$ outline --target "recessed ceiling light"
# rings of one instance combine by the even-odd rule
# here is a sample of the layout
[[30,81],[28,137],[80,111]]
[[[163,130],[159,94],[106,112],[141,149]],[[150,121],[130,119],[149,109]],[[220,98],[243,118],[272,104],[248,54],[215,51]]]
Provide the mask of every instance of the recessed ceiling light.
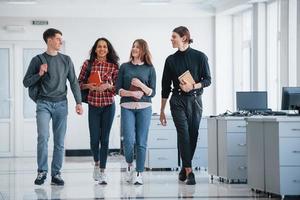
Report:
[[165,5],[170,4],[171,0],[142,0],[139,2],[143,5]]
[[26,5],[32,5],[37,3],[37,1],[35,0],[7,0],[6,2],[7,4],[11,4]]

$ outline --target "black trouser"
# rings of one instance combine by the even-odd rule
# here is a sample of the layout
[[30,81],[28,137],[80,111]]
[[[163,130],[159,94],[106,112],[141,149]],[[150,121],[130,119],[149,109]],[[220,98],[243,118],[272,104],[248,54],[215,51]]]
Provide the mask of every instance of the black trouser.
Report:
[[182,161],[182,166],[187,168],[192,166],[192,161],[196,147],[197,143],[198,135],[198,131],[202,115],[202,102],[201,95],[193,95],[187,96],[175,95],[173,94],[170,100],[170,105],[172,117],[176,127],[177,133],[177,138],[180,156]]

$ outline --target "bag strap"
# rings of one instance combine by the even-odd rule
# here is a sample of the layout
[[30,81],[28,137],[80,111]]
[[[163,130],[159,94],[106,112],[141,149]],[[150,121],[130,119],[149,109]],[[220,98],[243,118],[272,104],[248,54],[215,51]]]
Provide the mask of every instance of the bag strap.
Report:
[[86,71],[85,78],[85,82],[86,82],[90,74],[92,66],[92,64],[90,60],[88,60],[87,70]]
[[[42,54],[41,54],[37,55],[37,56],[41,62],[43,64],[47,64],[47,61],[44,55]],[[49,74],[47,73],[41,78],[41,82],[42,82],[44,78]]]
[[40,60],[42,64],[47,64],[47,61],[44,55],[43,54],[39,54],[38,57]]

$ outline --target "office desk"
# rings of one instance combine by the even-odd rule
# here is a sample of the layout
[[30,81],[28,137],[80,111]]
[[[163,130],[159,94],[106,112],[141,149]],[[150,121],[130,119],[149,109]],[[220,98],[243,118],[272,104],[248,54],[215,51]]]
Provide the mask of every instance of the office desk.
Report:
[[247,137],[248,159],[248,184],[253,189],[275,194],[286,195],[300,195],[300,117],[276,116],[272,117],[254,117],[246,118],[247,124]]
[[243,117],[217,117],[208,119],[208,172],[211,176],[211,180],[214,176],[218,176],[221,181],[225,181],[229,183],[238,182],[247,182],[247,159],[246,136],[246,123]]

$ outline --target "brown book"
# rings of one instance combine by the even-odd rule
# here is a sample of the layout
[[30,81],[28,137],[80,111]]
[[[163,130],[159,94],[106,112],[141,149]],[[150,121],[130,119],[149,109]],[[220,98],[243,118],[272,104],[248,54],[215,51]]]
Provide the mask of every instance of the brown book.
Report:
[[97,84],[95,85],[100,85],[102,83],[100,75],[100,72],[98,71],[94,72],[91,72],[89,77],[88,79],[88,83]]
[[[133,85],[130,85],[130,86],[129,90],[132,91],[142,91],[142,92],[144,91],[140,88]],[[131,97],[136,101],[140,100],[134,97]]]
[[183,81],[190,83],[191,84],[195,84],[195,82],[189,70],[185,71],[182,75],[181,74],[178,78],[181,84]]

